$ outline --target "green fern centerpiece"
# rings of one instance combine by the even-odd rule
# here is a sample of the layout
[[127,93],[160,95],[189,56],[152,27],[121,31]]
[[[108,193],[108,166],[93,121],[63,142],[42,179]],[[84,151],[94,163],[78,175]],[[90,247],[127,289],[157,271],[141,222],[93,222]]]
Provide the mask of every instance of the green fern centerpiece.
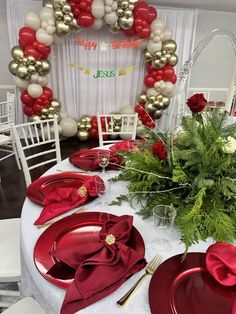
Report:
[[227,118],[227,113],[213,112],[196,113],[192,116],[183,117],[182,130],[174,137],[164,134],[149,133],[144,149],[122,154],[126,157],[126,165],[120,174],[115,180],[128,180],[128,195],[122,195],[112,204],[119,204],[125,200],[132,202],[133,198],[143,206],[138,213],[146,218],[152,215],[153,208],[160,204],[173,205],[177,211],[177,215],[175,223],[181,233],[181,240],[185,243],[187,253],[189,247],[200,240],[204,240],[208,237],[212,237],[215,241],[232,242],[236,236],[236,123],[228,126],[224,126]]

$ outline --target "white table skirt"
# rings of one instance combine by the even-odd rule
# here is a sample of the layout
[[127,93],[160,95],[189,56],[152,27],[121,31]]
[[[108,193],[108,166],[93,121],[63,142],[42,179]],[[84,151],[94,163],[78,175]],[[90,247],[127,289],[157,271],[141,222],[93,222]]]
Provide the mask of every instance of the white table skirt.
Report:
[[[48,282],[38,271],[35,266],[33,256],[34,247],[37,240],[45,229],[37,229],[33,224],[39,215],[42,208],[26,198],[23,207],[21,219],[21,242],[22,274],[22,294],[25,296],[33,296],[45,310],[49,314],[56,314],[60,313],[60,309],[65,295],[65,290],[57,287]],[[148,288],[151,277],[147,276],[135,293],[126,306],[121,309],[116,305],[116,301],[124,295],[144,271],[144,269],[130,278],[115,292],[101,300],[78,312],[81,314],[142,314],[150,313],[148,298]],[[150,243],[153,239],[157,237],[157,231],[153,225],[152,219],[143,220],[141,216],[135,214],[135,210],[128,203],[124,203],[120,206],[113,206],[108,209],[102,211],[108,211],[118,216],[128,214],[134,216],[134,226],[138,229],[142,236],[145,244],[146,252],[145,256],[148,262],[156,253]],[[164,260],[174,255],[184,253],[184,246],[180,241],[179,236],[177,231],[173,232],[170,240],[173,248],[171,252],[166,252],[162,255]],[[69,163],[68,159],[66,159],[49,170],[45,175],[57,173],[57,169],[63,169],[67,170],[78,171],[78,169]],[[126,188],[127,184],[124,182],[111,183],[111,196],[115,197],[126,193]],[[213,243],[210,238],[206,243],[202,241],[197,245],[192,246],[189,251],[194,252],[205,252],[208,246]],[[86,211],[99,211],[96,205],[97,199],[85,206]],[[118,173],[115,171],[108,171],[113,175]],[[65,216],[76,210],[75,209],[65,214]]]

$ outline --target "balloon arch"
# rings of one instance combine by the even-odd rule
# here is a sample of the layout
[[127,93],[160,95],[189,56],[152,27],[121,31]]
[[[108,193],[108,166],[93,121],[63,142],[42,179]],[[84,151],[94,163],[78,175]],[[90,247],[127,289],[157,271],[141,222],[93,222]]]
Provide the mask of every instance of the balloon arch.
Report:
[[[102,27],[104,23],[108,25],[111,32],[115,33],[121,31],[126,37],[134,37],[143,42],[144,50],[144,57],[147,72],[144,78],[145,89],[138,96],[138,102],[133,109],[139,114],[140,131],[145,127],[152,128],[156,125],[154,120],[160,118],[163,112],[168,106],[174,94],[176,75],[173,67],[177,64],[176,44],[172,37],[172,30],[168,27],[158,18],[156,8],[149,6],[145,1],[129,0],[43,0],[43,7],[38,14],[31,12],[26,13],[24,20],[24,26],[19,31],[19,38],[18,45],[13,47],[11,51],[12,59],[9,64],[9,70],[15,77],[15,84],[21,91],[21,99],[23,106],[23,112],[33,121],[43,120],[57,116],[62,128],[62,135],[68,137],[77,134],[80,140],[86,140],[92,137],[98,137],[96,117],[91,117],[87,115],[80,117],[78,124],[71,118],[65,118],[61,109],[61,102],[53,96],[53,91],[47,85],[51,65],[48,59],[53,42],[57,42],[61,37],[67,35],[72,31],[77,31],[83,28],[93,27],[98,30]],[[68,128],[69,119],[77,126]]]

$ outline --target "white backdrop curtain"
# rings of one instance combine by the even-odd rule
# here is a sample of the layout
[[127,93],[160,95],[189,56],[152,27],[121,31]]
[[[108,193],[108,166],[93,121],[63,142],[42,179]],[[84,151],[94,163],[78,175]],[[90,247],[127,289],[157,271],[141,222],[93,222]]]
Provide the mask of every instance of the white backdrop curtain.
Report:
[[[111,44],[112,40],[120,41],[126,39],[120,34],[111,34],[105,26],[101,31],[96,31],[91,29],[73,34],[65,38],[63,44],[54,44],[50,58],[52,66],[50,74],[50,81],[48,86],[53,89],[55,98],[58,98],[62,102],[63,110],[69,113],[72,117],[77,118],[86,113],[94,115],[98,112],[103,113],[108,113],[112,111],[117,111],[122,105],[135,105],[137,94],[142,91],[145,67],[143,56],[142,49],[138,48],[120,49],[112,49]],[[179,62],[176,68],[177,74],[180,67],[190,56],[193,48],[196,29],[197,10],[161,8],[157,7],[159,17],[163,19],[167,25],[173,29],[174,37],[178,46],[177,53],[179,57]],[[17,44],[19,28],[23,27],[24,19],[24,15],[29,11],[39,12],[41,5],[41,1],[23,0],[7,0],[7,14],[10,45],[12,47]],[[86,40],[91,40],[98,43],[98,48],[94,51],[89,51],[77,45],[75,41],[78,36]],[[165,128],[169,115],[177,112],[178,109],[174,100],[162,118],[161,127]],[[96,74],[97,70],[112,70],[116,72],[116,76],[112,78],[99,78],[95,79],[92,75]],[[22,112],[22,106],[18,98],[17,113],[17,122],[27,121]],[[108,42],[107,51],[102,51],[99,45],[103,42]],[[125,69],[126,75],[119,76],[119,69]],[[68,64],[75,64],[77,67],[72,67]]]

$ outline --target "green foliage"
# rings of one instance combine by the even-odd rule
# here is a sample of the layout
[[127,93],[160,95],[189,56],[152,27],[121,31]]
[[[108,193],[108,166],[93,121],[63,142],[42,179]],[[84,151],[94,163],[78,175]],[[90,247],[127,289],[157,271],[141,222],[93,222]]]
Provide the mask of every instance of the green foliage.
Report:
[[[236,154],[226,154],[223,149],[229,135],[236,138],[236,123],[225,127],[226,113],[210,112],[203,115],[198,114],[192,117],[184,117],[182,123],[183,130],[172,139],[168,134],[159,134],[149,133],[146,147],[143,151],[125,152],[126,166],[115,180],[124,180],[129,181],[128,188],[129,192],[126,196],[121,196],[116,200],[119,204],[126,199],[131,202],[135,198],[142,206],[139,214],[146,218],[152,215],[153,208],[160,204],[173,205],[177,211],[176,224],[181,233],[181,238],[186,247],[186,253],[191,245],[210,236],[216,241],[232,242],[236,236]],[[155,157],[150,150],[151,145],[161,139],[168,151],[168,158],[162,161]]]

